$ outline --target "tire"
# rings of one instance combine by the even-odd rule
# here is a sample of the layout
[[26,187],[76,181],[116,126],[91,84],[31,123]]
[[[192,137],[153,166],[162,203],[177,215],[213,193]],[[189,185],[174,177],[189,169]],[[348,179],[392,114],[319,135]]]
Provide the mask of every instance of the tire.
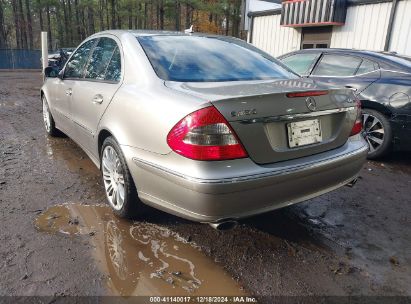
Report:
[[101,169],[107,200],[114,213],[121,218],[134,218],[138,215],[141,215],[143,210],[143,203],[139,200],[134,182],[128,168],[123,154],[118,144],[114,138],[110,136],[105,139],[102,146],[100,158],[101,160]]
[[55,127],[55,122],[53,117],[50,111],[49,106],[47,100],[45,96],[43,96],[42,99],[42,106],[43,110],[42,111],[43,117],[43,121],[46,132],[49,136],[56,137],[60,136],[61,132]]
[[392,145],[392,129],[390,123],[386,117],[381,113],[375,110],[371,109],[362,109],[363,130],[363,134],[369,145],[370,149],[368,153],[368,159],[377,159],[381,158],[385,156],[391,151]]

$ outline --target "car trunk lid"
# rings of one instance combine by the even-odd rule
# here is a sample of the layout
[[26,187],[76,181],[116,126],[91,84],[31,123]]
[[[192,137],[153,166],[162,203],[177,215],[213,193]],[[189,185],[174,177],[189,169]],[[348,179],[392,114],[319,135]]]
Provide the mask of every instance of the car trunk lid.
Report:
[[264,81],[229,82],[187,83],[166,82],[167,87],[181,91],[212,103],[226,119],[234,130],[247,151],[251,159],[257,163],[264,164],[298,158],[319,153],[336,148],[344,144],[349,136],[357,114],[354,97],[352,90],[332,88],[310,80],[290,79],[286,80]]

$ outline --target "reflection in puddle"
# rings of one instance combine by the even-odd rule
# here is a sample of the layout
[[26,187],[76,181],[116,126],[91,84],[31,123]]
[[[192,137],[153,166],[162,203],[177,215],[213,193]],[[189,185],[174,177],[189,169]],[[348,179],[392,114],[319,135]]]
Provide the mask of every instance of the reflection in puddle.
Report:
[[89,235],[95,248],[94,256],[105,273],[109,275],[108,286],[112,292],[123,296],[142,295],[226,295],[246,295],[241,287],[218,265],[202,253],[195,244],[187,242],[177,234],[166,228],[154,224],[126,221],[115,217],[109,207],[102,205],[91,206],[76,204],[52,206],[35,220],[35,225],[39,230],[51,233],[60,233],[72,236],[77,235]]

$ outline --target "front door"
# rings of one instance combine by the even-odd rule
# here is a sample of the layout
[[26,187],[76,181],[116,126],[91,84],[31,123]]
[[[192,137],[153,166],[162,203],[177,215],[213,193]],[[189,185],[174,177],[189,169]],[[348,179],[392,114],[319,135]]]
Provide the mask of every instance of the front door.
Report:
[[52,88],[53,88],[52,94],[53,98],[53,114],[56,123],[56,127],[64,132],[70,136],[72,129],[72,122],[70,117],[71,105],[72,88],[75,81],[67,79],[63,80],[57,77],[55,78],[50,78],[47,80],[53,82]]
[[55,109],[59,117],[58,122],[58,127],[61,127],[71,138],[75,139],[75,132],[72,115],[72,107],[74,87],[75,87],[78,80],[82,78],[84,73],[84,69],[90,55],[92,49],[97,41],[96,39],[92,39],[83,43],[71,56],[64,69],[63,80],[56,78],[56,105]]

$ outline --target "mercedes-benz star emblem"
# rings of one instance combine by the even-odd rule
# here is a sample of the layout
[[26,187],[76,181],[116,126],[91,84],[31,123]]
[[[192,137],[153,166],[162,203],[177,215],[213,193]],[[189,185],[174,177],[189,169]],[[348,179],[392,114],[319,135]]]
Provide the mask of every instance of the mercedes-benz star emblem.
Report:
[[306,100],[306,104],[307,108],[311,111],[315,111],[317,107],[316,103],[314,99],[315,98],[309,97],[307,97]]

